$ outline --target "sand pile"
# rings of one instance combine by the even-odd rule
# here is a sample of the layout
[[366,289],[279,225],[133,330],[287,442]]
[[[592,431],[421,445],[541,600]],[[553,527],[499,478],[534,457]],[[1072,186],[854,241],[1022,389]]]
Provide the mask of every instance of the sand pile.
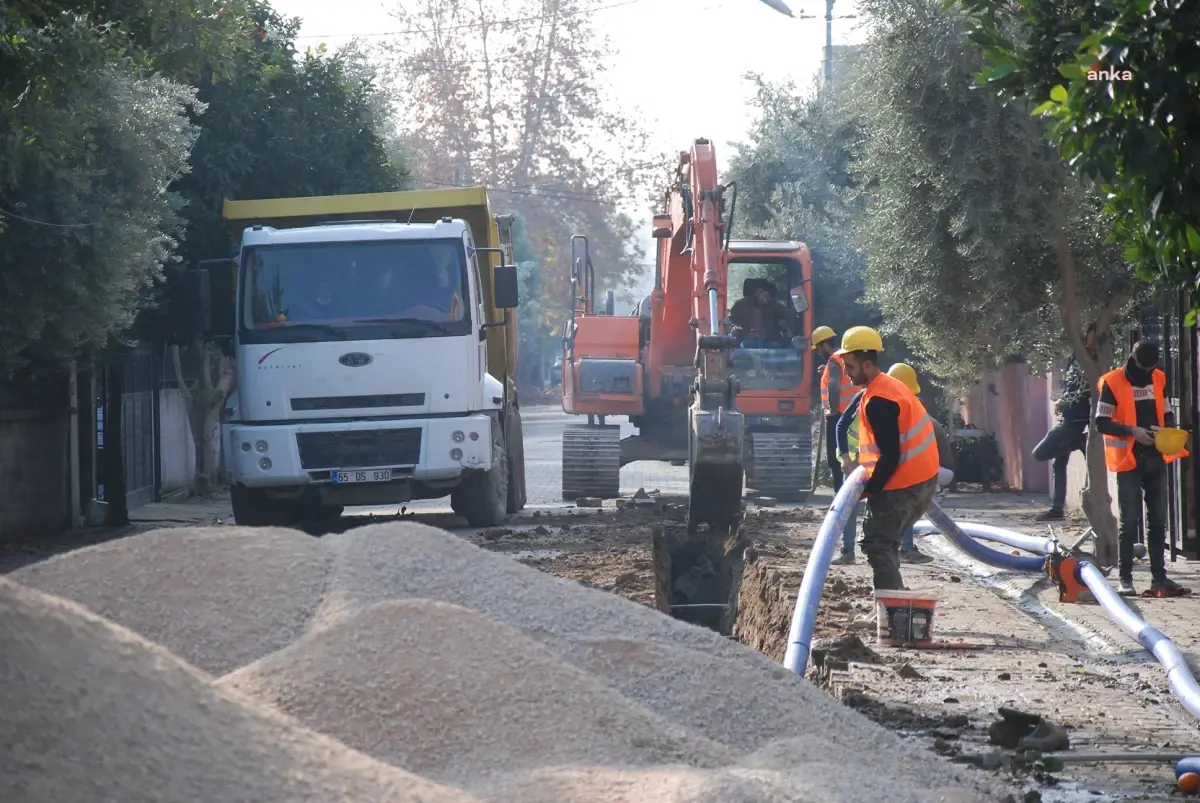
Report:
[[208,673],[224,674],[287,646],[302,635],[324,595],[333,557],[319,540],[290,529],[254,530],[184,528],[154,531],[72,552],[25,568],[9,576],[23,585],[67,598],[169,650]]
[[211,679],[155,645],[64,600],[46,596],[0,579],[0,800],[10,803],[359,803],[370,800],[403,803],[471,803],[473,798],[368,758],[214,685]]
[[463,608],[428,599],[383,602],[223,679],[223,683],[270,702],[310,726],[371,755],[428,777],[455,782],[474,782],[493,774],[581,763],[602,757],[607,765],[634,766],[681,763],[712,768],[735,760],[733,752],[657,717],[586,674],[566,665],[549,649],[516,631]]
[[[682,624],[632,602],[550,576],[421,524],[397,523],[363,528],[317,540],[286,531],[192,529],[153,533],[59,557],[14,577],[101,608],[104,614],[167,644],[204,666],[237,669],[219,682],[291,714],[308,726],[428,780],[433,789],[463,788],[480,800],[507,803],[769,803],[773,801],[863,801],[861,768],[886,781],[888,803],[995,800],[994,779],[965,774],[901,741],[765,658],[708,630]],[[177,583],[154,583],[152,577],[176,577]],[[64,798],[25,798],[57,803]]]

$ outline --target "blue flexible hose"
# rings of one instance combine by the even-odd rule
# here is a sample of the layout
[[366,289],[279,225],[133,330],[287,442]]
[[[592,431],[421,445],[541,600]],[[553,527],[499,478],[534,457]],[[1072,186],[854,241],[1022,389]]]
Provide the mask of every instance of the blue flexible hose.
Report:
[[973,558],[994,567],[1014,571],[1043,572],[1046,558],[1042,557],[1018,556],[994,550],[979,543],[964,532],[942,509],[935,501],[931,501],[928,512],[930,521],[957,546]]

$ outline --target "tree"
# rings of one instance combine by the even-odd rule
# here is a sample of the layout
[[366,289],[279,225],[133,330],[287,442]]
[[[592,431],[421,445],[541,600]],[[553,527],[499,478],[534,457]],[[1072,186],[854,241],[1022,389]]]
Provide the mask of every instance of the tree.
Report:
[[0,19],[0,139],[0,370],[11,371],[32,354],[66,363],[85,348],[98,348],[132,322],[138,303],[170,257],[179,231],[180,199],[168,187],[188,170],[187,155],[197,135],[188,115],[201,109],[192,90],[140,69],[133,58],[113,49],[109,35],[84,17],[45,9],[29,2],[5,10]]
[[[1077,181],[1043,141],[1044,126],[1023,103],[1004,103],[988,93],[972,90],[972,76],[982,67],[982,56],[967,39],[961,19],[924,0],[868,0],[865,9],[876,24],[858,63],[870,67],[855,78],[850,91],[852,105],[861,112],[865,135],[861,179],[870,189],[860,235],[868,253],[868,296],[883,308],[887,329],[900,332],[922,357],[961,387],[979,375],[979,369],[1015,357],[1050,357],[1066,333],[1093,386],[1112,361],[1111,325],[1127,309],[1135,292],[1130,267],[1117,247],[1105,245],[1098,193]],[[1088,446],[1089,486],[1084,495],[1085,510],[1098,535],[1098,557],[1105,562],[1115,555],[1116,532],[1108,493],[1101,438],[1094,430]],[[1090,317],[1097,321],[1101,355],[1093,361],[1082,348],[1082,324]]]
[[[1005,98],[1025,98],[1037,107],[1031,112],[1048,120],[1047,136],[1070,165],[1101,185],[1114,239],[1125,247],[1125,256],[1137,265],[1138,275],[1192,293],[1193,304],[1200,304],[1195,288],[1200,274],[1200,163],[1196,138],[1200,123],[1200,6],[1163,0],[1113,0],[1106,2],[1027,0],[959,0],[968,12],[972,39],[979,44],[986,59],[976,76],[978,82]],[[1188,322],[1196,321],[1194,308]]]
[[[633,111],[602,95],[603,64],[610,51],[590,21],[599,0],[411,0],[401,3],[395,17],[410,32],[401,45],[385,49],[393,88],[404,96],[406,140],[420,182],[427,186],[486,185],[496,200],[523,216],[544,276],[561,276],[568,261],[570,235],[585,233],[592,243],[598,291],[611,290],[627,299],[643,273],[643,255],[634,238],[634,222],[618,210],[625,201],[645,202],[660,195],[671,160],[653,153]],[[546,303],[566,311],[567,301],[561,283],[546,281],[540,291],[562,293]]]

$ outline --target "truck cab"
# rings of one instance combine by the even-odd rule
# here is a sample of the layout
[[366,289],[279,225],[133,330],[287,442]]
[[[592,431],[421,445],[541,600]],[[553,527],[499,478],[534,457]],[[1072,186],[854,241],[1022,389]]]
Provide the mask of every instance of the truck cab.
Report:
[[[336,517],[346,506],[395,504],[450,495],[452,508],[474,526],[492,526],[525,505],[523,443],[515,392],[510,379],[515,333],[507,311],[517,305],[515,268],[506,264],[494,221],[444,215],[422,223],[382,219],[314,221],[309,225],[273,226],[270,210],[235,209],[258,220],[242,230],[236,262],[237,302],[233,332],[237,361],[237,397],[222,435],[236,523],[253,526],[284,525]],[[339,196],[317,205],[340,209],[339,200],[371,196]],[[423,210],[430,199],[416,197],[406,204]]]

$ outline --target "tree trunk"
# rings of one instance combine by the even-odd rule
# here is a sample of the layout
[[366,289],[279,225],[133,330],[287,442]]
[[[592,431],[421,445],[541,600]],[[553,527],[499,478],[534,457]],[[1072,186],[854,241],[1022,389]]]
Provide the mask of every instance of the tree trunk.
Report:
[[[221,415],[236,378],[233,362],[197,338],[191,345],[189,350],[198,364],[199,380],[190,385],[185,381],[178,346],[172,346],[171,351],[176,381],[185,398],[195,453],[195,465],[191,490],[198,495],[208,495],[220,486],[220,431]],[[213,379],[214,361],[217,369],[217,380]]]
[[1108,473],[1103,450],[1103,435],[1097,431],[1094,424],[1100,378],[1113,364],[1111,333],[1113,320],[1127,301],[1127,296],[1122,292],[1114,290],[1097,316],[1095,338],[1097,353],[1095,359],[1088,353],[1083,340],[1084,329],[1077,298],[1077,276],[1076,267],[1065,228],[1060,228],[1055,237],[1055,248],[1061,273],[1062,289],[1060,312],[1077,361],[1087,376],[1092,390],[1091,413],[1086,454],[1087,468],[1087,481],[1082,493],[1082,505],[1089,523],[1096,535],[1096,560],[1102,566],[1114,566],[1117,561],[1117,522],[1112,510],[1112,502],[1108,487]]

